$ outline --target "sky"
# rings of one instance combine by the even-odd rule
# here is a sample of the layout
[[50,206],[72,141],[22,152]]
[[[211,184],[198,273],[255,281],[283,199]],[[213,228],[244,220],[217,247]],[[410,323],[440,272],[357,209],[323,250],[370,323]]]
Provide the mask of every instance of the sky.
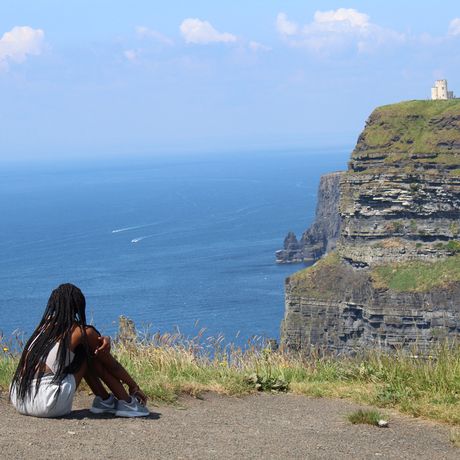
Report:
[[448,0],[441,3],[429,0],[408,1],[214,0],[171,0],[167,2],[95,0],[1,0],[0,8],[0,159],[149,154],[172,152],[215,152],[236,150],[301,149],[353,146],[370,112],[377,106],[403,100],[428,98],[435,79],[447,78],[451,89],[460,93],[460,9],[458,1]]

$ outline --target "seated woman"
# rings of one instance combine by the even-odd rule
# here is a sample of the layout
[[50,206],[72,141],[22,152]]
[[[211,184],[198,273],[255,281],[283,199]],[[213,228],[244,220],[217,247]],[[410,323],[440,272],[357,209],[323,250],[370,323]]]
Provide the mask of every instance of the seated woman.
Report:
[[[110,353],[110,339],[101,336],[94,327],[87,325],[85,312],[86,302],[81,290],[72,284],[62,284],[52,292],[42,319],[27,343],[20,359],[10,390],[10,401],[21,414],[39,417],[60,417],[71,412],[74,394],[83,377],[96,397],[90,410],[94,413],[109,413],[124,417],[140,417],[150,415],[145,405],[147,398],[136,383],[124,368]],[[106,390],[104,383],[111,392]]]

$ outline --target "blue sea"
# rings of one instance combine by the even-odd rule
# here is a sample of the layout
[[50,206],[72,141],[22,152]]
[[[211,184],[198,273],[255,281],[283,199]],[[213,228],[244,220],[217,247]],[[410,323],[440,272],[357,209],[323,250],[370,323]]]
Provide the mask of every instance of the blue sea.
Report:
[[149,158],[119,158],[35,164],[21,163],[0,166],[0,329],[6,337],[18,329],[28,335],[39,321],[52,289],[63,282],[72,282],[81,288],[87,299],[87,315],[102,332],[112,335],[116,333],[119,315],[124,315],[134,320],[140,331],[181,332],[192,337],[203,327],[209,335],[223,334],[226,341],[242,343],[254,336],[278,338],[280,322],[284,312],[284,278],[302,266],[275,265],[274,251],[281,248],[285,234],[291,229],[299,235],[313,221],[319,177],[324,173],[344,169],[348,156],[347,149],[314,151],[254,152],[219,154],[156,155]]

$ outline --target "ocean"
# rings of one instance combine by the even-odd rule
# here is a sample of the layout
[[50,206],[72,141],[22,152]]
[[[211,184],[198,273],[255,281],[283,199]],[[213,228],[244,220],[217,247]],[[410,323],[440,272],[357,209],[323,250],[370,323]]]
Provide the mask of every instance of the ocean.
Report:
[[299,236],[313,220],[319,179],[323,173],[345,169],[349,152],[345,149],[319,151],[253,152],[222,154],[155,155],[149,158],[119,158],[36,164],[17,163],[2,166],[0,174],[0,330],[7,338],[16,331],[29,335],[40,319],[52,289],[64,282],[72,282],[81,288],[87,299],[87,315],[104,334],[115,335],[120,314],[131,318],[142,332],[179,332],[192,337],[203,327],[210,336],[224,335],[226,341],[241,344],[255,336],[278,338],[280,325],[284,312],[284,278],[303,266],[275,265],[274,251],[281,248],[285,234],[292,229]]

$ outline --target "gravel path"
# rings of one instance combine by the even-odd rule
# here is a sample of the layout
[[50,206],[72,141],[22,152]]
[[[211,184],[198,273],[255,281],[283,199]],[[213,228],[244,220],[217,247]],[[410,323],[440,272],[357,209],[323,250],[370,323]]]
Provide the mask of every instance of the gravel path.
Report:
[[342,400],[316,399],[293,395],[273,395],[263,394],[242,398],[230,398],[207,393],[202,400],[188,398],[182,399],[179,407],[166,406],[150,407],[152,414],[148,419],[122,419],[106,416],[94,416],[86,409],[90,406],[91,398],[80,393],[75,400],[73,413],[65,419],[40,419],[21,416],[7,403],[5,394],[0,396],[0,458],[11,459],[37,458],[60,459],[228,459],[232,458],[257,459],[369,459],[373,458],[392,459],[460,459],[460,450],[452,446],[449,440],[449,427],[406,417],[391,413],[389,428],[378,428],[365,425],[350,425],[345,416],[361,406]]

